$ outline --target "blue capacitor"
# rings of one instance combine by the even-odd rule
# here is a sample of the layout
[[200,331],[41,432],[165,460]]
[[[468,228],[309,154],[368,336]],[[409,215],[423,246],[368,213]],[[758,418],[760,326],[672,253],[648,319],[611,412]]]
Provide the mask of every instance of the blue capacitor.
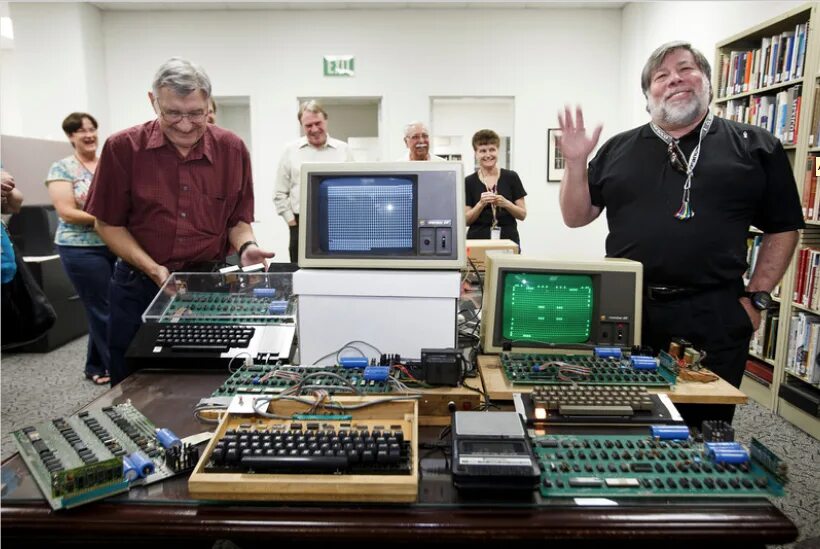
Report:
[[622,356],[622,350],[617,347],[595,347],[594,352],[595,356],[599,358],[615,358],[620,359]]
[[273,288],[253,288],[253,295],[256,297],[275,297],[277,291]]
[[179,438],[173,432],[166,428],[156,429],[156,435],[158,440],[163,447],[167,449],[176,446],[181,446],[181,442]]
[[704,446],[708,449],[731,449],[744,451],[745,449],[739,442],[734,441],[730,442],[706,442]]
[[390,368],[386,366],[370,366],[365,368],[363,375],[365,380],[382,381],[386,380],[388,377]]
[[122,456],[123,468],[123,475],[127,482],[131,482],[135,480],[140,476],[132,461],[126,456]]
[[133,464],[140,478],[144,478],[153,473],[155,469],[155,466],[152,460],[145,454],[141,451],[136,451],[129,455],[128,457]]
[[353,357],[342,357],[339,359],[339,363],[342,367],[347,368],[366,368],[368,365],[368,359],[365,357],[359,357],[355,356]]
[[711,449],[707,449],[707,454],[715,463],[722,463],[741,464],[749,461],[749,454],[743,449],[740,450],[727,448],[713,448]]
[[651,428],[652,436],[664,440],[684,440],[688,439],[690,434],[689,429],[685,425],[681,426],[674,425],[670,426],[656,425],[652,425]]
[[269,305],[268,312],[270,314],[283,314],[287,311],[288,301],[271,301]]
[[630,359],[631,364],[634,369],[639,370],[656,370],[658,366],[657,360],[655,358],[646,356],[639,356],[633,355]]

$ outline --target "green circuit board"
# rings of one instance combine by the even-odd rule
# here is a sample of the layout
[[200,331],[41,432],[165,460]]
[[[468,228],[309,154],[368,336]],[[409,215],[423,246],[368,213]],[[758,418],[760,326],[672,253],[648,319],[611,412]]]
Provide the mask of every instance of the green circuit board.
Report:
[[738,464],[718,463],[705,455],[704,445],[693,440],[659,440],[647,435],[546,435],[536,437],[533,441],[535,453],[542,471],[541,475],[540,492],[543,497],[638,497],[687,496],[725,497],[783,495],[783,484],[755,459],[755,451],[747,462]]
[[[398,391],[389,381],[365,379],[364,368],[349,368],[338,366],[311,367],[282,365],[264,365],[256,364],[249,367],[244,367],[235,372],[218,388],[212,393],[212,397],[232,396],[239,394],[256,394],[271,395],[278,394],[295,385],[299,379],[309,374],[313,374],[305,388],[321,388],[332,394],[345,393],[353,394],[351,388],[345,381],[356,387],[361,393],[378,394]],[[409,385],[417,385],[408,376],[391,367],[391,375]]]
[[631,385],[669,387],[674,385],[674,376],[662,367],[652,370],[640,370],[633,367],[628,358],[600,358],[589,355],[514,353],[505,353],[500,354],[500,360],[505,377],[511,383],[517,385],[558,384],[621,385]]
[[[184,467],[170,459],[165,450],[157,441],[156,428],[143,414],[129,403],[119,405],[81,412],[75,415],[34,424],[12,433],[13,439],[32,476],[53,509],[69,508],[125,491],[135,484],[150,484],[174,475]],[[146,460],[143,464],[152,463],[152,472],[129,482],[124,473],[123,458],[138,453]],[[195,462],[185,462],[184,468],[192,466]]]
[[295,304],[292,299],[282,300],[276,297],[231,293],[209,292],[189,292],[178,292],[170,301],[160,317],[158,322],[169,323],[177,322],[217,324],[294,324]]

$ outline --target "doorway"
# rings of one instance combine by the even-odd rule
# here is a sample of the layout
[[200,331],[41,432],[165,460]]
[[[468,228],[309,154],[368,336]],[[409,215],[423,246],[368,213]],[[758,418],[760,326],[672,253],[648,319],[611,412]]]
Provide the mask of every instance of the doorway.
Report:
[[250,98],[247,96],[213,96],[217,106],[216,119],[216,125],[229,130],[236,134],[242,139],[249,151],[252,151],[251,129]]
[[449,160],[459,160],[463,163],[465,176],[475,171],[477,165],[472,145],[472,135],[480,129],[491,129],[499,135],[500,139],[498,166],[507,169],[512,169],[512,145],[511,138],[514,128],[514,97],[500,96],[453,96],[449,97],[431,97],[431,153]]
[[[347,142],[356,161],[380,161],[382,157],[382,152],[379,140],[381,97],[302,97],[298,98],[299,103],[312,99],[316,100],[321,103],[328,116],[328,133],[331,137]],[[300,135],[304,134],[300,126]]]

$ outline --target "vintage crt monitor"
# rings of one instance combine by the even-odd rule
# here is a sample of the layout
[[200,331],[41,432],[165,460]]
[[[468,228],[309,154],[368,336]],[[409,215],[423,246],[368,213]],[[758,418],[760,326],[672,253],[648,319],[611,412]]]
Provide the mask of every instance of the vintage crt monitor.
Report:
[[597,346],[612,346],[627,347],[641,344],[642,264],[623,259],[579,260],[561,260],[488,252],[480,337],[485,354],[500,353],[508,343],[514,352],[580,351],[591,350]]
[[489,239],[467,239],[466,244],[468,261],[472,263],[467,267],[468,273],[474,266],[477,271],[484,272],[486,269],[486,256],[489,251],[501,251],[511,254],[519,254],[519,247],[514,241],[507,239],[501,239],[497,240]]
[[305,163],[301,171],[301,207],[299,253],[299,266],[303,268],[435,269],[459,269],[465,267],[464,185],[461,162],[411,162],[370,163]]

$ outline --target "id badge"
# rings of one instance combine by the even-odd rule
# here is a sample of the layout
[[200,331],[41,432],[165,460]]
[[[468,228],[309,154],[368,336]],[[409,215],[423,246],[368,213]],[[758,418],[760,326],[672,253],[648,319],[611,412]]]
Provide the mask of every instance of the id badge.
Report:
[[491,240],[500,240],[501,238],[501,228],[499,227],[493,227],[495,228],[491,228]]

